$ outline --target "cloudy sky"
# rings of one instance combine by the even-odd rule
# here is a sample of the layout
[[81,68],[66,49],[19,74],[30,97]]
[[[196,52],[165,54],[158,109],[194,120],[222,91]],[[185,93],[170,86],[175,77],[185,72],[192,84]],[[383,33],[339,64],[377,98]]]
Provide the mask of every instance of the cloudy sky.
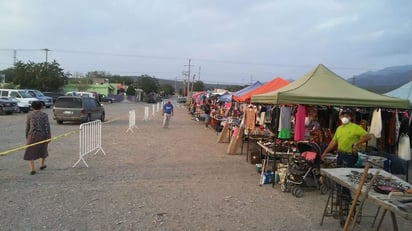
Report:
[[374,71],[390,66],[412,64],[412,1],[407,0],[223,0],[43,0],[0,0],[0,70],[13,66],[14,60],[41,62],[55,59],[65,71],[73,74],[100,71],[122,75],[138,75],[145,74],[166,79],[183,79],[184,73],[188,71],[188,63],[191,58],[191,77],[208,83],[248,84],[253,81],[265,82],[278,76],[288,79],[297,79],[320,63],[324,64],[340,76],[348,78],[366,71]]

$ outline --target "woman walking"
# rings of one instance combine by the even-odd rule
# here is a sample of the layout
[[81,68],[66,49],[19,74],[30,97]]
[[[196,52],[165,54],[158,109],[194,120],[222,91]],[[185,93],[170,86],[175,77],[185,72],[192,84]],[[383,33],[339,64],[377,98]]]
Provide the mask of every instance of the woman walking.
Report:
[[24,160],[29,161],[30,174],[32,175],[36,174],[34,164],[34,160],[40,159],[40,170],[46,169],[45,159],[48,155],[48,145],[49,141],[38,144],[34,144],[43,141],[51,138],[50,125],[47,113],[41,111],[42,105],[41,101],[34,101],[32,104],[32,112],[27,116],[25,133],[26,141],[26,145],[35,145],[26,148],[24,155]]

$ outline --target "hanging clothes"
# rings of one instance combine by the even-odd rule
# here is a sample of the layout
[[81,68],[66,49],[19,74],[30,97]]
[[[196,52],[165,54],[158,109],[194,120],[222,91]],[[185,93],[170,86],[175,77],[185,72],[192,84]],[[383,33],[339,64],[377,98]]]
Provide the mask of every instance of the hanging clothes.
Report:
[[244,111],[244,122],[245,128],[249,129],[250,130],[254,130],[256,125],[256,114],[257,110],[251,105],[249,105]]
[[408,135],[404,133],[403,132],[400,136],[398,146],[398,157],[404,160],[411,160],[410,142],[410,140]]
[[372,118],[370,128],[370,129],[369,133],[373,134],[375,137],[376,138],[381,138],[382,126],[382,120],[381,113],[381,109],[379,108],[380,109],[376,109],[373,111]]
[[300,105],[298,105],[297,110],[295,117],[294,137],[294,141],[301,141],[305,140],[305,130],[306,126],[305,122],[306,114],[306,106]]
[[282,107],[281,105],[280,110],[279,126],[278,131],[279,131],[278,138],[285,139],[290,139],[291,137],[291,107],[283,106]]
[[278,106],[274,106],[270,111],[270,119],[271,123],[270,124],[270,129],[272,132],[277,133],[278,131],[279,126],[280,108]]

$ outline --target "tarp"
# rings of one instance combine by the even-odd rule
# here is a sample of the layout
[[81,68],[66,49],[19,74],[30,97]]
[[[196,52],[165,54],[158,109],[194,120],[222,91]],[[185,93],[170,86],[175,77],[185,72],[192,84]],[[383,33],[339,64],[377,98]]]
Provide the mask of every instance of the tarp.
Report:
[[235,96],[240,96],[247,93],[248,92],[262,85],[263,84],[258,81],[255,82],[255,83],[239,90],[231,94]]
[[192,98],[194,99],[197,99],[199,96],[207,94],[207,92],[205,91],[199,91],[201,92],[196,92],[192,94]]
[[222,102],[231,102],[232,100],[232,93],[231,95],[228,91],[227,93],[220,96],[218,96],[218,100]]
[[408,109],[410,106],[409,100],[400,99],[371,92],[348,83],[347,81],[330,70],[322,64],[319,65],[297,80],[275,91],[257,95],[253,95],[251,101],[253,103],[276,104],[295,104],[318,105],[346,106],[351,107],[372,107],[391,108]]
[[273,91],[285,86],[288,84],[289,84],[289,82],[280,77],[276,77],[270,81],[240,96],[233,96],[232,99],[238,102],[249,102],[252,96],[253,95],[265,93]]
[[402,99],[408,99],[412,104],[412,81],[403,85],[398,88],[393,90],[383,94],[389,96],[393,97],[396,97]]

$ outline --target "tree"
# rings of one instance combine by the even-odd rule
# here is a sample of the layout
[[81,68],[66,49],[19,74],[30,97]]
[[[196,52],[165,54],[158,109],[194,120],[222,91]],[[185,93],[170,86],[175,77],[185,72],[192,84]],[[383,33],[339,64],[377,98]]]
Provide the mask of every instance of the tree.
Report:
[[8,68],[0,71],[0,76],[2,73],[5,77],[5,83],[11,83],[13,82],[14,70],[13,68]]
[[93,72],[88,72],[86,75],[87,78],[104,78],[104,79],[108,78],[112,76],[110,73],[102,71],[91,71]]
[[204,83],[202,81],[198,80],[199,81],[194,82],[193,89],[193,91],[203,91],[205,88]]
[[163,84],[161,85],[160,86],[160,92],[164,93],[163,94],[163,97],[170,96],[168,95],[173,95],[174,93],[174,87],[172,85],[168,84]]
[[159,93],[159,85],[158,81],[154,78],[150,76],[146,75],[139,76],[136,82],[136,87],[143,90],[146,94],[151,93]]
[[132,86],[128,86],[127,90],[126,91],[126,95],[133,96],[137,95],[136,94],[135,88]]
[[35,63],[30,61],[26,64],[20,61],[15,64],[13,72],[13,83],[17,85],[21,88],[30,88],[37,89],[41,91],[52,91],[61,88],[64,84],[66,78],[62,69],[59,64],[55,60],[51,63]]

